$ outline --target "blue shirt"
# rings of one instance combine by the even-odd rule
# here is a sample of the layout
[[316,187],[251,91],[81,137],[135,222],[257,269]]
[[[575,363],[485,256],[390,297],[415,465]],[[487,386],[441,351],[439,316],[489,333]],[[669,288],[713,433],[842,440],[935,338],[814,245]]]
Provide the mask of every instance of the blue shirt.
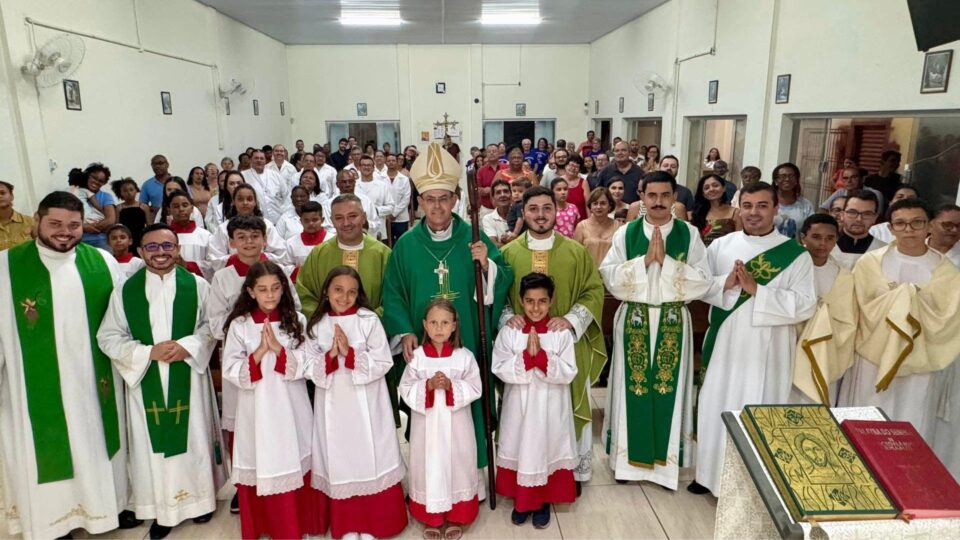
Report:
[[155,176],[146,180],[141,187],[139,201],[146,204],[153,209],[158,209],[162,207],[163,193],[163,184],[155,178]]
[[[83,233],[82,242],[86,243],[109,250],[106,242],[107,238],[106,233]],[[106,208],[108,206],[115,206],[116,202],[114,196],[107,191],[101,189],[94,196],[102,208]]]
[[538,175],[542,173],[543,169],[547,162],[548,158],[548,154],[538,149],[534,148],[527,152],[524,156],[525,159],[536,172]]

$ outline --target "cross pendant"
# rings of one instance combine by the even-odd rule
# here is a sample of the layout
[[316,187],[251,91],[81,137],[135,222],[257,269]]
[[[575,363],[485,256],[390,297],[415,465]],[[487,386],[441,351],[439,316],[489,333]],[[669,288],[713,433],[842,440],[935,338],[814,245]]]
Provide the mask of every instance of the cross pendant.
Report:
[[449,272],[445,264],[445,261],[441,261],[438,267],[433,272],[438,275],[438,286],[442,289],[446,280],[446,277]]

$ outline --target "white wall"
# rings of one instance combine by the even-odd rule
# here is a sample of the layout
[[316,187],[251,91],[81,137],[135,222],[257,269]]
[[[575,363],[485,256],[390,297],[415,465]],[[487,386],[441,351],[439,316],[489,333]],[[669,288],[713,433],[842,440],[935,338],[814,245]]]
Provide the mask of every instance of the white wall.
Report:
[[[590,47],[585,45],[517,46],[505,45],[372,45],[368,46],[288,46],[289,86],[294,109],[293,138],[303,138],[308,145],[327,142],[326,121],[353,121],[400,120],[403,144],[426,145],[420,141],[420,131],[432,131],[433,122],[441,120],[444,111],[463,128],[462,150],[482,143],[482,123],[484,119],[515,119],[516,103],[527,103],[527,119],[556,119],[557,137],[581,140],[589,123],[583,107],[588,91],[588,80],[585,76]],[[356,117],[357,102],[368,103],[368,117]],[[435,94],[435,82],[446,82],[446,94]]]
[[[112,169],[113,177],[131,176],[140,181],[152,175],[149,165],[151,155],[162,152],[169,158],[173,175],[186,176],[191,167],[241,152],[246,146],[289,141],[289,121],[279,116],[279,101],[288,101],[285,46],[192,0],[167,0],[160,2],[137,0],[3,0],[1,37],[9,49],[5,76],[11,99],[3,114],[22,116],[23,127],[15,126],[9,131],[26,146],[25,156],[16,144],[0,146],[0,163],[26,163],[17,169],[5,165],[0,174],[22,189],[17,189],[18,206],[29,208],[52,188],[65,186],[68,169],[101,160]],[[32,55],[32,46],[25,18],[132,44],[140,43],[143,47],[217,66],[219,70],[84,37],[86,52],[82,65],[70,78],[79,81],[83,111],[66,110],[62,85],[37,90],[32,81],[19,75],[19,66]],[[232,103],[232,116],[224,116],[214,86],[237,75],[255,79],[257,88],[242,101]],[[173,115],[162,115],[159,92],[171,92]],[[36,39],[39,46],[62,32],[37,27]],[[250,99],[260,99],[260,116],[254,119]],[[6,129],[0,129],[0,142],[7,142]],[[56,164],[55,170],[49,171],[48,159]]]
[[[953,110],[955,114],[960,100],[960,84],[951,84],[946,94],[919,94],[923,53],[917,51],[905,0],[802,0],[720,0],[716,53],[682,63],[674,110],[672,93],[657,101],[655,113],[647,113],[645,94],[634,87],[633,78],[650,70],[673,82],[674,60],[710,50],[713,43],[714,0],[672,0],[591,44],[590,58],[591,68],[590,103],[600,100],[600,114],[593,116],[613,119],[613,135],[625,133],[623,118],[663,116],[662,153],[686,153],[686,118],[744,114],[747,119],[744,164],[756,164],[766,172],[788,157],[793,115],[847,113],[856,114]],[[773,94],[778,74],[792,74],[789,104],[775,105]],[[707,104],[707,86],[710,80],[719,80],[718,104]],[[625,96],[625,113],[617,113],[618,97]],[[955,49],[960,56],[960,41],[936,49]],[[960,64],[955,57],[952,76],[956,76]]]

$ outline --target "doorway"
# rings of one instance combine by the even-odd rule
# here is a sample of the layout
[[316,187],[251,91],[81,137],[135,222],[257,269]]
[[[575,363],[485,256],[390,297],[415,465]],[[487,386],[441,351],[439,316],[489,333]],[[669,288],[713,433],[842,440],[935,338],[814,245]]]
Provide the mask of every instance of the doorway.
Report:
[[625,137],[626,141],[635,140],[642,146],[655,145],[661,147],[662,122],[658,117],[657,119],[625,119],[626,124]]
[[710,149],[717,148],[721,159],[728,164],[727,180],[739,185],[740,179],[739,173],[743,166],[743,155],[745,139],[746,117],[736,117],[688,118],[689,134],[687,156],[687,160],[683,177],[688,187],[694,189],[703,175],[713,170],[705,165],[705,159]]

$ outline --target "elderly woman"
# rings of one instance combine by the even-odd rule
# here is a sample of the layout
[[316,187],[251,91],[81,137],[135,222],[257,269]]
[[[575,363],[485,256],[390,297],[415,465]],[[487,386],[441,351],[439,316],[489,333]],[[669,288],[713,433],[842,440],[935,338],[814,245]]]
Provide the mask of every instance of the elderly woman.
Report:
[[588,217],[578,223],[573,238],[578,242],[582,244],[593,259],[595,264],[599,267],[611,245],[613,235],[620,225],[616,220],[609,216],[615,202],[613,196],[607,188],[600,187],[592,191],[587,203],[589,213]]

